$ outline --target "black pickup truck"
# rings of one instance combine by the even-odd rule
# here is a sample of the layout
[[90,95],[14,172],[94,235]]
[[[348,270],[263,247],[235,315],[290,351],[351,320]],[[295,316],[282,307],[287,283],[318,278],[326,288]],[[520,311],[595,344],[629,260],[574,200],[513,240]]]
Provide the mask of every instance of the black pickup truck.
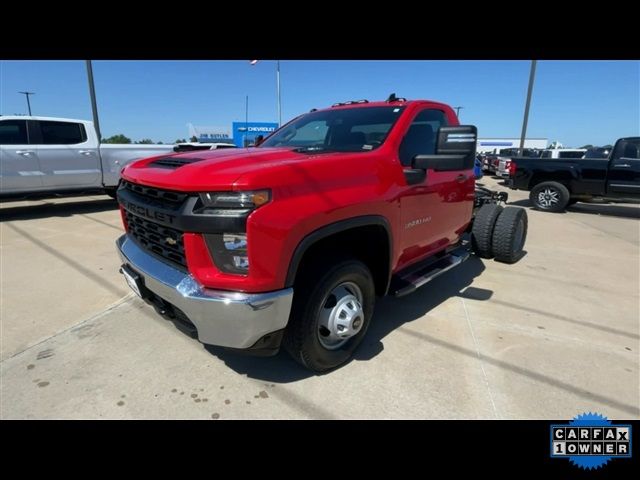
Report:
[[587,201],[594,198],[620,202],[640,202],[640,137],[619,138],[608,158],[554,159],[517,157],[512,159],[509,171],[510,177],[506,184],[513,190],[530,190],[530,199],[536,209],[553,212],[562,212],[567,206],[580,201]]

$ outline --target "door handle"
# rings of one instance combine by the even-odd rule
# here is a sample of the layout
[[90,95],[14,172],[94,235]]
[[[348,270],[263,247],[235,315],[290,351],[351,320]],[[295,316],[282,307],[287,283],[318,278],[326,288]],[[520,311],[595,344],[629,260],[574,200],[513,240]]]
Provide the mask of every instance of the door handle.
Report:
[[94,153],[90,150],[79,150],[79,154],[86,156],[89,156],[93,154]]
[[468,177],[466,176],[467,175],[461,174],[457,176],[455,180],[460,183],[466,181]]
[[29,156],[35,153],[35,151],[29,150],[16,150],[16,153],[19,155],[25,156]]
[[626,168],[630,168],[632,166],[629,164],[615,164],[614,167]]

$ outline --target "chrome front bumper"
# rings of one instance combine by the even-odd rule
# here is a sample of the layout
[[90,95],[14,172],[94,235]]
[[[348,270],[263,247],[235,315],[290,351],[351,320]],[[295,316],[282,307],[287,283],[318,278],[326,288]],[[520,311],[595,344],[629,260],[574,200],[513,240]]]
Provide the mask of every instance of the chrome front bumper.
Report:
[[197,329],[199,339],[202,343],[240,349],[250,348],[265,335],[285,328],[288,322],[293,294],[292,288],[267,293],[253,294],[208,289],[199,284],[191,275],[174,268],[150,255],[124,234],[116,242],[122,261],[143,278],[144,287],[165,301],[182,310]]

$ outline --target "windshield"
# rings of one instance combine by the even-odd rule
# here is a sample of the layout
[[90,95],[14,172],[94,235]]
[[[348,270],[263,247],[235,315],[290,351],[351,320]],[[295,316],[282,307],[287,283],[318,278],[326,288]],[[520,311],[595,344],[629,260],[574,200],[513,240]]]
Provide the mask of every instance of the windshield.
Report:
[[385,140],[389,132],[401,114],[405,107],[383,106],[385,107],[364,107],[344,109],[327,110],[309,113],[298,118],[275,133],[262,143],[258,148],[267,147],[294,147],[299,151],[307,152],[324,151],[340,151],[345,152],[370,151],[379,147]]

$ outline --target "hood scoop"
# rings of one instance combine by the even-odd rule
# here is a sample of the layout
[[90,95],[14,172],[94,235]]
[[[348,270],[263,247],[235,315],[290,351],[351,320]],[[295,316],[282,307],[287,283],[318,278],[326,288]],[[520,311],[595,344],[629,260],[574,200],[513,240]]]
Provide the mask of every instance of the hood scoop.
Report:
[[149,163],[148,166],[153,166],[162,168],[175,169],[187,165],[199,162],[205,160],[205,158],[181,157],[164,157]]

